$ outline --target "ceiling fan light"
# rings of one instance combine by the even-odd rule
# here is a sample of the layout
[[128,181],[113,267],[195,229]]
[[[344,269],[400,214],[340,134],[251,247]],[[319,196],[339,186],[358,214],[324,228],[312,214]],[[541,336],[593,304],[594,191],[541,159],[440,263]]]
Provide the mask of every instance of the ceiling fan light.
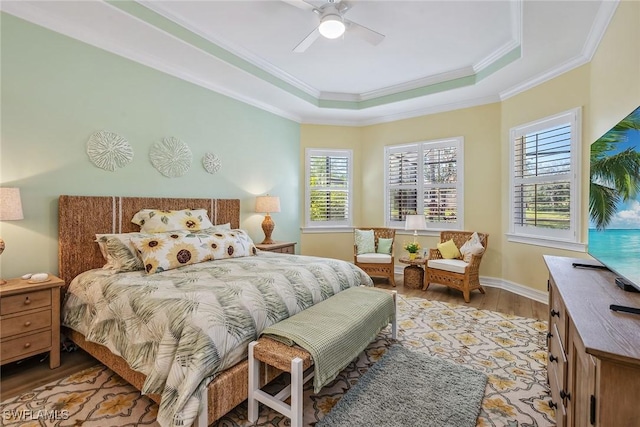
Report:
[[343,35],[346,28],[344,23],[339,15],[332,14],[328,14],[322,18],[321,22],[318,29],[321,35],[329,39],[335,39]]

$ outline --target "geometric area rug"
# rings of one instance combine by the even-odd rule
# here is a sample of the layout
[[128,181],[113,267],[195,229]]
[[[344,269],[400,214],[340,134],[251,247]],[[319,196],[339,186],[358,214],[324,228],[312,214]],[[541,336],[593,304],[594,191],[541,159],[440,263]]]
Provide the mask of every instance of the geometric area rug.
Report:
[[[440,359],[484,373],[488,378],[476,423],[477,427],[555,426],[554,412],[548,405],[550,398],[546,378],[547,349],[546,344],[547,322],[442,302],[398,295],[398,341],[391,340],[390,328],[384,329],[359,357],[344,369],[332,383],[326,386],[317,394],[313,394],[313,384],[309,381],[304,390],[304,424],[312,426],[325,417],[347,392],[356,385],[361,377],[376,364],[395,343],[409,350]],[[156,426],[157,405],[101,364],[0,403],[3,426],[80,426],[84,427],[123,426]],[[244,402],[215,423],[216,427],[262,426],[279,427],[289,426],[289,419],[261,405],[258,423],[250,423],[247,419],[247,406]]]
[[488,377],[483,373],[441,359],[427,356],[422,353],[405,349],[400,345],[392,345],[381,359],[369,369],[315,427],[383,426],[390,427],[420,426],[457,427],[475,427]]

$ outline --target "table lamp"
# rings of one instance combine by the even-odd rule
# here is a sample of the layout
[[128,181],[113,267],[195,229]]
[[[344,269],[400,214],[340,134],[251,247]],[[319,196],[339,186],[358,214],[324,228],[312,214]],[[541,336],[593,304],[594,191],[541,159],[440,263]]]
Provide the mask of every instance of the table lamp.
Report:
[[425,219],[424,215],[406,215],[405,230],[414,230],[414,242],[415,244],[418,235],[417,230],[426,230],[427,228]]
[[[13,220],[21,220],[24,218],[22,208],[19,188],[0,188],[0,221]],[[0,253],[1,255],[5,248],[5,243],[0,236]],[[0,278],[0,286],[7,282]]]
[[280,212],[280,201],[278,196],[265,195],[256,197],[256,204],[255,211],[258,213],[266,213],[265,217],[262,223],[262,228],[266,237],[261,244],[271,244],[276,243],[271,239],[271,235],[275,227],[275,223],[271,218],[270,213],[276,212]]

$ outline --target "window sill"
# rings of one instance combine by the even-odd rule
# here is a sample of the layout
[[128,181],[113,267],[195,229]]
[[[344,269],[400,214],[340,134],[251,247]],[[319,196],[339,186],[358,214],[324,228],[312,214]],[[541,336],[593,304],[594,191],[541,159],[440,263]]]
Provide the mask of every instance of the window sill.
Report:
[[354,233],[354,227],[350,226],[328,226],[326,227],[300,227],[301,231],[306,234],[325,233]]
[[583,243],[573,242],[537,237],[511,234],[507,233],[507,242],[528,244],[531,245],[547,247],[572,251],[586,253],[587,251],[587,245]]

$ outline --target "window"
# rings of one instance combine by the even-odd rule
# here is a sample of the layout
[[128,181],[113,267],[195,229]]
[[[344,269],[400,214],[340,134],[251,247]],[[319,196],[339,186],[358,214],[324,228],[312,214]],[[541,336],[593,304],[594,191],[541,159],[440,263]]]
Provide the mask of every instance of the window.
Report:
[[387,226],[404,227],[405,215],[424,212],[428,228],[438,229],[463,229],[463,194],[462,190],[463,178],[463,137],[443,140],[422,142],[399,146],[385,147],[386,168],[385,173],[386,192],[385,209],[386,222]]
[[352,166],[352,150],[332,150],[306,149],[306,202],[305,211],[307,227],[321,227],[352,226],[351,208]]
[[579,175],[580,125],[580,109],[575,109],[548,118],[511,129],[510,134],[511,175],[510,180],[510,240],[549,246],[548,241],[578,242],[579,202],[578,179]]

